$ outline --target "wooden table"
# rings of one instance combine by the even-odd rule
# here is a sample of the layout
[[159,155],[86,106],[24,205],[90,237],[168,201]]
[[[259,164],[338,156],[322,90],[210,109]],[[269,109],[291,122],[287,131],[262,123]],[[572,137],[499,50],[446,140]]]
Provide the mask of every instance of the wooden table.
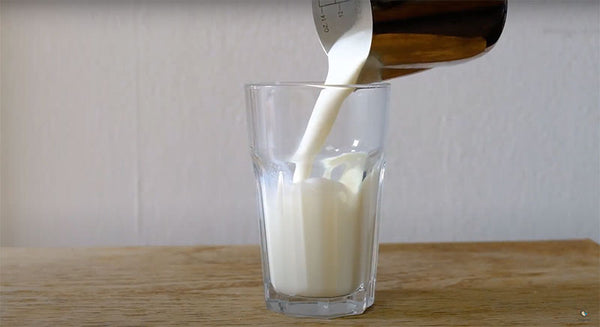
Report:
[[425,244],[381,244],[377,289],[375,305],[363,315],[327,320],[291,318],[265,310],[262,288],[258,246],[185,247],[168,247],[44,249],[2,248],[0,252],[0,302],[0,326],[156,326],[253,325],[260,326],[275,325],[404,326],[452,326],[457,325],[488,326],[514,325],[531,326],[599,326],[600,264],[600,245],[588,240],[573,241],[476,243]]

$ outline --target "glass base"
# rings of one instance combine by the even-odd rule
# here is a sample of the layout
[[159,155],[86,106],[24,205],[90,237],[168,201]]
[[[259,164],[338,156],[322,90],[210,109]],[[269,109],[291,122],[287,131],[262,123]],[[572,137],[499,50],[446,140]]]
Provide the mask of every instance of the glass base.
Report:
[[269,284],[265,289],[266,307],[272,311],[290,316],[299,317],[328,318],[333,318],[351,315],[357,315],[361,314],[374,303],[374,297],[375,283],[374,281],[366,287],[361,287],[354,292],[345,296],[325,298],[320,298],[296,296],[289,296],[278,292]]

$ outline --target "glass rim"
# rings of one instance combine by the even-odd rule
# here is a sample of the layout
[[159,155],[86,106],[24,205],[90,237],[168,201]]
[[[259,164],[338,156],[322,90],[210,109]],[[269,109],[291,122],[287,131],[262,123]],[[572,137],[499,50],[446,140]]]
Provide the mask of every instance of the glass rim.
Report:
[[389,88],[391,84],[386,82],[378,82],[366,84],[326,84],[323,82],[260,82],[258,83],[249,83],[245,84],[245,88],[250,89],[270,88],[271,87],[275,88],[288,87],[302,87],[323,88],[321,89],[330,88],[341,88],[364,89],[384,89]]

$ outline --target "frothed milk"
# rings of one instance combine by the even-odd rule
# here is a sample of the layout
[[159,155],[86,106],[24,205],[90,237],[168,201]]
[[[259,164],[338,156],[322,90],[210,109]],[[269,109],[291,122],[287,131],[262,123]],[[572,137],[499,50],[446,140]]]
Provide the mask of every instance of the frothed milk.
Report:
[[[277,184],[263,189],[265,226],[271,283],[276,290],[285,294],[310,297],[330,297],[346,295],[360,288],[373,264],[371,256],[375,222],[376,195],[379,184],[379,174],[366,171],[368,156],[364,153],[348,153],[315,163],[316,156],[321,150],[335,122],[342,103],[353,90],[339,87],[322,89],[296,153],[291,160],[295,165],[292,181],[288,180],[280,173]],[[355,84],[369,54],[372,35],[372,26],[370,1],[359,1],[356,23],[331,47],[328,53],[329,68],[325,84],[330,85]],[[320,165],[323,169],[322,176],[311,177],[312,165]],[[331,175],[334,170],[341,171],[338,177]]]

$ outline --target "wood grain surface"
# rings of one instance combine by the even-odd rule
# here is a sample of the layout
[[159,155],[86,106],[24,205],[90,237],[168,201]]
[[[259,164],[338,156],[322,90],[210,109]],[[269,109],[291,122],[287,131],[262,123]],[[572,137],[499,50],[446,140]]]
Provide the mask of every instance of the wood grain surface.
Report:
[[381,244],[375,305],[362,315],[328,320],[292,318],[267,311],[264,304],[258,246],[101,248],[79,249],[38,249],[2,248],[0,252],[0,326],[216,326],[239,325],[273,326],[298,325],[383,326],[599,326],[600,264],[600,246],[591,240],[577,241],[423,244]]

